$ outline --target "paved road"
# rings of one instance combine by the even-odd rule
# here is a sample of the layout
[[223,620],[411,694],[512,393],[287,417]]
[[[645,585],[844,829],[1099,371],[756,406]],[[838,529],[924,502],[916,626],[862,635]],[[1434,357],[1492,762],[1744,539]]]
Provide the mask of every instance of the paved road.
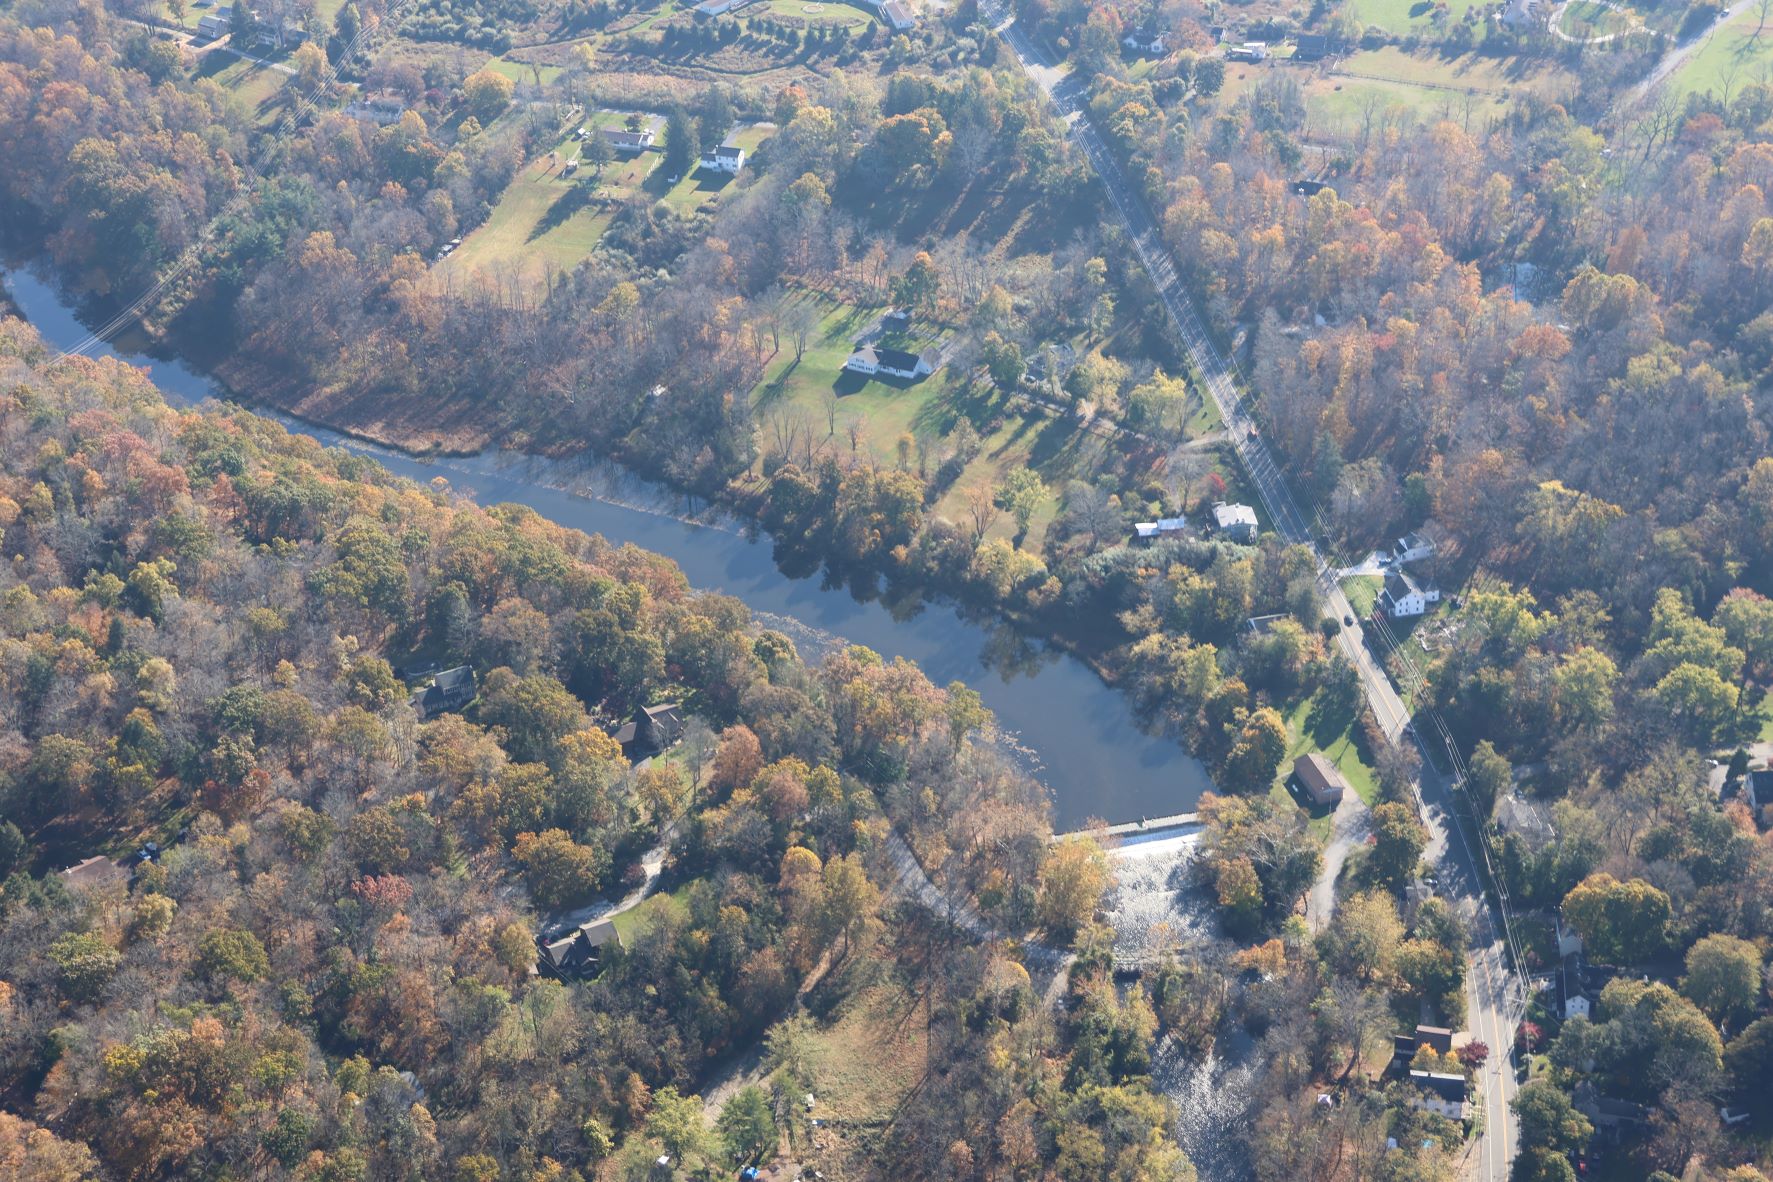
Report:
[[[1090,121],[1077,86],[1019,26],[1001,0],[990,0],[982,7],[994,28],[1070,125],[1073,139],[1089,158],[1220,416],[1275,528],[1286,540],[1310,547],[1316,555],[1327,610],[1344,623],[1337,634],[1338,645],[1357,669],[1374,716],[1388,737],[1421,742],[1410,727],[1410,712],[1373,655],[1359,622],[1312,536],[1311,517],[1300,509],[1239,388],[1233,364],[1209,334],[1147,207]],[[1471,1159],[1484,1182],[1505,1180],[1516,1139],[1508,1103],[1515,1085],[1505,1057],[1520,1008],[1499,935],[1501,923],[1485,899],[1473,854],[1451,810],[1452,789],[1427,760],[1417,801],[1431,836],[1429,858],[1439,871],[1442,891],[1461,908],[1472,931],[1472,966],[1468,982],[1468,1028],[1494,1051],[1481,1080],[1485,1130]]]

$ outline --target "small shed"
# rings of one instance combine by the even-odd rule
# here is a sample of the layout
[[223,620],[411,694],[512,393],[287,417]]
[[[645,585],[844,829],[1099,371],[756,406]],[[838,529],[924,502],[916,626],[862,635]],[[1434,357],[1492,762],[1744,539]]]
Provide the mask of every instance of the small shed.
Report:
[[1136,523],[1134,527],[1136,539],[1143,542],[1151,542],[1162,538],[1179,536],[1186,531],[1186,518],[1179,515],[1174,517],[1160,518],[1154,521]]

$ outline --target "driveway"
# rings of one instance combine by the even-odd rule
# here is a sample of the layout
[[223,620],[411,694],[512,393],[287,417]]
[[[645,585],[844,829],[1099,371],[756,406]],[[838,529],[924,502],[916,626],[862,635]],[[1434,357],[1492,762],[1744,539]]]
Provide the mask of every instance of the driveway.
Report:
[[1332,834],[1324,849],[1320,875],[1309,891],[1306,901],[1306,919],[1312,931],[1322,931],[1334,913],[1336,883],[1353,849],[1365,842],[1370,832],[1370,811],[1364,801],[1352,792],[1345,792],[1332,817]]

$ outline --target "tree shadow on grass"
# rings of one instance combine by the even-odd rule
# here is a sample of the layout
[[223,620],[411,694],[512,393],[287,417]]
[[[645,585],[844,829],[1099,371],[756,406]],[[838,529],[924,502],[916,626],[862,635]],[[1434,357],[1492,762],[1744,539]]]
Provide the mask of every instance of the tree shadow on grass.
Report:
[[564,224],[576,213],[585,208],[591,203],[593,191],[591,186],[581,183],[572,183],[553,202],[528,233],[526,241],[533,242],[552,230]]

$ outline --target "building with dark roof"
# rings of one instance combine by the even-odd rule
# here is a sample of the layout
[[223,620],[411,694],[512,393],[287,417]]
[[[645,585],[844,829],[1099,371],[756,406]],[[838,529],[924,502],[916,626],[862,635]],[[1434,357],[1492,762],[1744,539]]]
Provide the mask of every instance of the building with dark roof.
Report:
[[462,710],[473,700],[477,693],[477,682],[472,666],[463,665],[437,673],[426,687],[412,694],[410,701],[422,720],[428,720],[442,713]]
[[1385,576],[1384,589],[1379,599],[1379,606],[1392,618],[1405,618],[1424,615],[1429,605],[1440,601],[1439,586],[1431,579],[1421,579],[1400,568],[1394,568]]
[[684,722],[681,712],[681,703],[668,703],[655,706],[638,708],[632,718],[615,731],[613,736],[629,759],[636,762],[657,755],[674,746],[682,737]]
[[567,981],[594,976],[600,965],[606,948],[612,945],[619,950],[624,946],[619,932],[612,920],[601,919],[583,923],[566,935],[550,940],[538,939],[538,971],[557,980]]
[[725,173],[730,175],[735,174],[742,168],[746,155],[744,149],[735,145],[722,144],[714,147],[700,156],[699,167],[705,170]]
[[1409,1080],[1415,1091],[1411,1101],[1412,1107],[1442,1115],[1455,1120],[1464,1120],[1468,1087],[1466,1077],[1462,1074],[1413,1070],[1409,1074]]
[[927,351],[921,353],[870,345],[865,345],[856,349],[845,362],[844,370],[869,376],[884,375],[913,380],[922,378],[933,372],[936,364],[935,354]]

